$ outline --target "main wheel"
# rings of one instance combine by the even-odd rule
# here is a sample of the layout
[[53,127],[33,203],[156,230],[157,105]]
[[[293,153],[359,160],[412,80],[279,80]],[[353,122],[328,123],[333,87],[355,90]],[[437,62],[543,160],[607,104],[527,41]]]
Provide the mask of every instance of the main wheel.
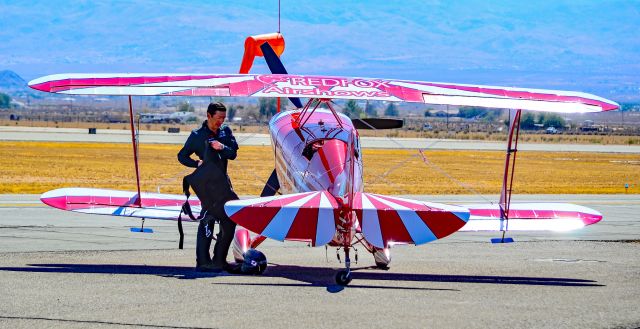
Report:
[[259,275],[263,273],[266,269],[268,264],[266,257],[263,253],[255,249],[249,249],[244,255],[244,260],[241,266],[242,273],[247,274],[252,274]]
[[268,266],[267,263],[266,263],[259,265],[257,272],[255,273],[259,275],[263,274],[267,267]]
[[347,285],[352,281],[351,272],[346,270],[342,270],[337,273],[335,278],[338,285],[345,286]]

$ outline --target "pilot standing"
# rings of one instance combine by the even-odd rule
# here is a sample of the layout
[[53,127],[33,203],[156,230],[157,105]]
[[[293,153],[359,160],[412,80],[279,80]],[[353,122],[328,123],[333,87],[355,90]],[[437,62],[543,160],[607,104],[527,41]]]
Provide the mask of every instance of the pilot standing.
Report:
[[[231,186],[227,173],[227,166],[228,160],[234,160],[237,155],[238,145],[229,127],[223,124],[226,117],[226,108],[221,102],[214,102],[208,105],[207,118],[200,128],[193,130],[177,156],[180,163],[188,167],[197,168],[205,162],[213,161],[224,174],[222,179],[228,179],[228,185]],[[203,212],[204,216],[200,221],[197,233],[196,250],[196,270],[203,272],[219,272],[230,269],[230,265],[226,261],[229,248],[233,239],[236,224],[228,217],[222,208],[224,204],[220,203],[216,209],[207,209],[203,204]],[[220,221],[220,229],[214,249],[214,255],[212,260],[209,251],[213,234],[214,223],[216,219]],[[190,156],[195,153],[199,160],[195,160]]]

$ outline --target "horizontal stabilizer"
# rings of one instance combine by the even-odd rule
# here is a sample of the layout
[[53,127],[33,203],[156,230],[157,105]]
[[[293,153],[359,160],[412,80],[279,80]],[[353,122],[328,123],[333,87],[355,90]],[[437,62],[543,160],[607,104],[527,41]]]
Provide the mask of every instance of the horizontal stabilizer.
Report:
[[382,129],[391,129],[402,128],[404,121],[400,119],[375,118],[364,118],[362,119],[352,119],[353,124],[356,129],[373,129],[377,130]]
[[331,241],[335,233],[335,221],[338,215],[338,204],[330,193],[324,191],[310,192],[230,201],[225,204],[225,212],[234,222],[262,236],[281,241],[287,240],[308,241],[314,246],[321,246]]
[[385,248],[393,244],[408,244],[412,243],[418,245],[433,241],[447,236],[455,232],[465,225],[469,217],[469,212],[466,208],[442,204],[417,201],[402,198],[366,193],[356,193],[353,206],[361,226],[362,233],[367,241],[378,248]]
[[[164,219],[177,220],[182,206],[186,200],[184,195],[149,193],[141,193],[141,203],[137,205],[138,196],[136,192],[88,188],[62,188],[46,192],[41,195],[41,201],[52,207],[64,210],[92,214],[158,219]],[[189,200],[193,213],[197,215],[200,211],[200,203],[197,199]]]
[[183,96],[200,96],[320,98],[422,103],[433,104],[470,106],[570,113],[597,112],[619,109],[619,105],[615,102],[587,93],[566,91],[505,87],[387,79],[296,75],[274,74],[138,74],[113,73],[109,74],[59,74],[42,77],[29,82],[30,87],[37,90],[54,93],[86,95]]
[[498,204],[478,204],[464,205],[470,209],[471,216],[469,222],[459,231],[499,231],[505,229],[512,231],[568,231],[581,228],[585,226],[594,224],[598,222],[603,218],[602,214],[595,210],[582,206],[572,204],[560,203],[512,203],[510,206],[508,221],[500,220],[500,209]]

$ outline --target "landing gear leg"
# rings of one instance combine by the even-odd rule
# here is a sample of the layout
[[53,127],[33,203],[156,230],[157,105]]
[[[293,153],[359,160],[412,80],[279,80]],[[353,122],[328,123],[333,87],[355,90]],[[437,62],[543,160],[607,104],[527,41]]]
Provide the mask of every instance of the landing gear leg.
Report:
[[350,258],[349,251],[350,253],[350,248],[351,247],[348,246],[344,247],[345,259],[345,269],[340,271],[337,273],[335,278],[338,285],[344,286],[348,285],[351,281],[352,279],[350,265]]

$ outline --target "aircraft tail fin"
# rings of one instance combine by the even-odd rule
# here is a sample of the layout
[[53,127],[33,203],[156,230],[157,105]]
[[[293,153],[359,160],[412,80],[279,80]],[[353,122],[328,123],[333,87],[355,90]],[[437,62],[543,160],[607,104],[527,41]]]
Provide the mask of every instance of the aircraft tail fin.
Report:
[[288,240],[303,241],[308,241],[314,246],[320,246],[329,243],[335,234],[335,221],[338,216],[338,204],[332,195],[325,191],[310,192],[230,201],[225,204],[225,212],[235,223],[263,236],[280,241]]
[[245,49],[239,73],[249,73],[256,56],[264,56],[259,46],[263,43],[269,43],[274,51],[279,55],[283,53],[285,48],[285,41],[283,36],[279,33],[271,33],[267,34],[256,35],[245,38]]

